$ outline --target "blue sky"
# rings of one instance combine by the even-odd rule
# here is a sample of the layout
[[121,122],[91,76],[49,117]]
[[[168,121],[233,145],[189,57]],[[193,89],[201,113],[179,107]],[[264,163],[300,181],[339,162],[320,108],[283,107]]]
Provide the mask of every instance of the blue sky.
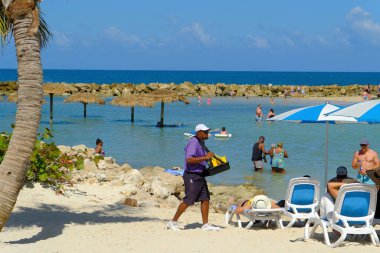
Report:
[[[105,1],[93,0],[44,0],[41,5],[54,36],[48,48],[43,50],[42,59],[44,68],[55,69],[117,69],[140,70],[219,70],[290,71],[380,71],[380,2],[376,0],[266,0],[238,0],[234,1],[218,0],[194,0],[190,1],[176,0],[109,0]],[[13,41],[4,48],[0,60],[0,68],[16,68],[15,52]]]

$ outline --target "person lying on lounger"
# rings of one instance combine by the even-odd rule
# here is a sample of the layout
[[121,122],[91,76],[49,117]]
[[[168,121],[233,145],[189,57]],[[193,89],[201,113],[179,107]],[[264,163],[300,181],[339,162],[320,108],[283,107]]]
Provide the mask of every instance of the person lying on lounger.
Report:
[[[245,211],[243,210],[251,209],[256,206],[256,209],[271,209],[280,208],[280,206],[275,202],[266,196],[264,195],[258,195],[253,198],[248,200],[240,201],[238,201],[236,205],[236,209],[235,214],[239,214]],[[229,201],[234,203],[233,199]]]

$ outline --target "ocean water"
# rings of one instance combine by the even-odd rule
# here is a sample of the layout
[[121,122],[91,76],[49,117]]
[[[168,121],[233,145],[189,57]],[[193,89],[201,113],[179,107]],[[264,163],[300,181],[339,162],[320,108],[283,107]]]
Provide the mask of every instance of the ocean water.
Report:
[[[206,143],[210,150],[218,154],[227,156],[231,166],[231,170],[209,178],[210,182],[217,184],[232,184],[251,183],[264,188],[268,195],[274,198],[283,198],[289,179],[307,174],[322,181],[324,176],[325,124],[299,124],[280,122],[276,123],[256,122],[254,116],[257,104],[262,103],[265,114],[272,107],[277,114],[294,108],[321,103],[322,102],[297,99],[277,99],[275,105],[270,105],[268,98],[256,98],[222,97],[212,98],[211,106],[205,103],[207,98],[203,98],[203,102],[200,106],[192,97],[189,105],[178,103],[165,104],[165,124],[172,124],[184,123],[184,127],[172,128],[157,128],[153,126],[158,120],[160,115],[160,108],[158,104],[153,108],[135,108],[135,124],[130,123],[130,108],[113,106],[108,103],[104,106],[90,104],[87,108],[87,119],[83,118],[83,105],[74,103],[64,103],[62,97],[54,97],[54,124],[52,125],[53,139],[57,144],[70,145],[84,144],[90,147],[94,147],[96,138],[104,139],[104,148],[107,156],[112,156],[121,164],[126,162],[137,168],[152,165],[156,165],[168,168],[175,166],[183,167],[184,161],[184,148],[188,140],[183,133],[193,131],[196,124],[203,123],[212,128],[220,128],[225,126],[232,135],[231,139],[217,139],[211,136]],[[354,151],[359,149],[359,139],[368,138],[373,149],[380,151],[380,125],[342,124],[330,126],[329,143],[329,177],[333,177],[337,167],[343,165],[348,168],[350,176],[355,176],[355,172],[350,165]],[[250,159],[253,145],[261,134],[267,138],[265,144],[268,149],[271,143],[283,142],[285,149],[289,152],[289,157],[286,161],[286,175],[272,175],[269,164],[265,164],[265,169],[262,174],[254,173]],[[14,122],[16,104],[4,101],[0,105],[0,131],[11,131],[10,125]],[[49,102],[43,105],[41,128],[49,127]],[[343,106],[348,103],[338,103]],[[105,100],[109,102],[111,98]]]
[[[138,71],[116,70],[44,70],[44,82],[59,82],[76,83],[80,82],[89,83],[105,84],[116,83],[149,83],[153,82],[170,83],[181,83],[185,81],[189,81],[193,83],[218,83],[218,82],[230,84],[252,84],[259,83],[264,84],[271,83],[277,85],[287,84],[288,85],[321,85],[336,84],[340,85],[361,84],[369,84],[376,85],[380,83],[380,73],[376,72],[286,72],[240,71]],[[17,74],[16,70],[0,69],[0,81],[17,80]]]

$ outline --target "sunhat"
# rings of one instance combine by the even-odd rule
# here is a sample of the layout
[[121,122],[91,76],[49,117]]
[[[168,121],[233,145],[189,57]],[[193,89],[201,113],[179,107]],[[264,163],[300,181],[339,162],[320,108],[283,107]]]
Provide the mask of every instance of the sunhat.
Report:
[[258,195],[254,197],[252,203],[252,208],[255,209],[271,209],[271,201],[267,196],[263,195]]

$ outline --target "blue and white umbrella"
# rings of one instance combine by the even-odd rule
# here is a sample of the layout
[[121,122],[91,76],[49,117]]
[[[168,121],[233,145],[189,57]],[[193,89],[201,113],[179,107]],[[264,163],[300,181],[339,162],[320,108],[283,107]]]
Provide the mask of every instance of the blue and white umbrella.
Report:
[[327,114],[331,113],[342,108],[328,103],[320,105],[299,108],[288,111],[267,120],[272,121],[284,121],[300,123],[328,123],[351,122],[358,122],[354,118],[350,117],[340,116],[331,116],[331,114],[327,116]]
[[326,117],[352,117],[359,123],[367,123],[371,124],[376,123],[380,123],[380,100],[371,100],[365,102],[357,103],[331,113]]
[[278,115],[268,120],[269,121],[284,121],[300,123],[325,123],[326,127],[326,137],[325,170],[324,181],[326,186],[327,181],[328,171],[328,129],[329,124],[341,123],[346,122],[350,122],[354,123],[358,121],[352,117],[349,117],[340,115],[336,116],[328,115],[327,114],[331,113],[340,109],[340,107],[327,103],[325,104],[305,107],[291,110]]

